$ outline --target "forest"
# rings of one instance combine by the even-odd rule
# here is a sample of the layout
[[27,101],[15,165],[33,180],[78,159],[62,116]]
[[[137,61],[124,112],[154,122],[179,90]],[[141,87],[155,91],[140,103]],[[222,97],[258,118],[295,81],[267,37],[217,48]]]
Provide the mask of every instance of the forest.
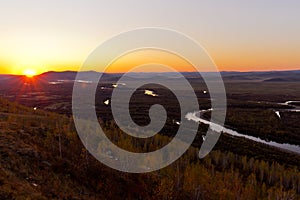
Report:
[[[250,151],[237,151],[234,145],[230,148],[225,148],[229,143],[228,136],[222,136],[215,149],[205,159],[199,159],[197,155],[199,151],[196,138],[195,143],[181,158],[171,165],[158,171],[144,174],[133,174],[116,171],[102,164],[91,156],[84,147],[76,132],[73,122],[72,117],[34,109],[0,99],[0,157],[0,199],[300,199],[300,187],[299,156],[286,152],[273,152],[277,150],[258,144],[254,145],[268,150],[265,155],[251,150],[254,146],[249,146]],[[113,121],[103,121],[99,119],[102,127],[113,142],[125,149],[136,152],[145,151],[150,151],[170,141],[169,136],[159,134],[149,140],[136,140],[122,133],[116,126]],[[233,140],[231,137],[229,142],[238,146],[247,143],[243,140]],[[200,126],[199,135],[205,128]]]

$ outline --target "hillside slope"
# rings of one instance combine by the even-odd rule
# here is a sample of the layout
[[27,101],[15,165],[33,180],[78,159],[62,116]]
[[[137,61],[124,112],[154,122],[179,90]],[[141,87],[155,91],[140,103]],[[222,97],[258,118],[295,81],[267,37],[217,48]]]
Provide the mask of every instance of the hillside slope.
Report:
[[[59,115],[31,109],[23,106],[0,99],[0,199],[96,199],[105,199],[111,197],[118,199],[125,195],[131,187],[139,187],[144,184],[137,182],[131,182],[123,175],[119,173],[118,175],[95,160],[86,152],[71,125],[69,118]],[[122,187],[118,186],[120,182],[125,183]],[[115,187],[114,191],[108,192],[103,192],[110,190]],[[138,191],[142,193],[142,188]]]

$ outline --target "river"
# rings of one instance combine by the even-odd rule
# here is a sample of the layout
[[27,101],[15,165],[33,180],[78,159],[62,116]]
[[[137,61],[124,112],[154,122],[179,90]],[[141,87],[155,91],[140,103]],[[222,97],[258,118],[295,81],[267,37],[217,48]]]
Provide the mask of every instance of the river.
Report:
[[[201,118],[201,116],[203,113],[211,111],[213,109],[207,109],[209,110],[204,110],[187,113],[185,117],[186,119],[194,121],[198,123],[203,123],[209,125],[209,128],[212,130],[220,133],[223,132],[233,136],[246,138],[246,139],[271,146],[274,147],[300,154],[300,146],[287,143],[283,143],[283,144],[272,141],[268,141],[261,139],[258,137],[256,137],[244,134],[224,127],[220,125]],[[280,116],[279,112],[287,112],[285,111],[300,112],[297,105],[296,107],[295,105],[295,109],[287,109],[285,110],[281,109],[280,111],[276,111],[274,112],[278,112],[280,118]],[[300,102],[298,101],[288,101],[280,104],[290,105],[288,104],[295,102]]]

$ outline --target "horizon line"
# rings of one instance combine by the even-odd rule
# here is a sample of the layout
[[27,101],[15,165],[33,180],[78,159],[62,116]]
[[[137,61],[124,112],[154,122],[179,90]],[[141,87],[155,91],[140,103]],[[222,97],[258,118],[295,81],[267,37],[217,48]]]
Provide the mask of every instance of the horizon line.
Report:
[[[242,71],[234,70],[210,71],[200,71],[202,72],[194,71],[177,71],[180,73],[218,73],[216,72],[223,73],[229,72],[234,73],[234,72],[239,73],[244,73],[267,72],[285,72],[300,71],[300,67],[299,69],[291,69],[283,70],[285,69],[273,70],[258,70]],[[70,72],[75,73],[86,72],[90,72],[108,74],[122,74],[129,73],[127,72],[101,72],[93,70],[82,71],[70,70],[66,70],[58,71],[50,70],[36,75],[34,76],[39,76],[48,73],[63,73]],[[166,71],[162,72],[152,71],[154,72],[128,72],[134,74],[135,73],[176,73],[172,71],[168,72]],[[27,76],[23,74],[6,73],[0,73],[0,75],[22,76]]]

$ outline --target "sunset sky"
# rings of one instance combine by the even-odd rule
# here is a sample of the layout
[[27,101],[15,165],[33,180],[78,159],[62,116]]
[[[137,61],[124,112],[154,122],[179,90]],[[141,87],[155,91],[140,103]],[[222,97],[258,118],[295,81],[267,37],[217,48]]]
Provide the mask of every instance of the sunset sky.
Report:
[[[209,1],[193,0],[188,1],[176,0],[133,0],[111,1],[91,0],[87,1],[79,0],[52,1],[44,0],[3,0],[0,7],[0,74],[8,73],[17,74],[22,74],[27,70],[33,70],[39,73],[51,71],[78,70],[91,51],[107,39],[121,32],[141,27],[159,27],[177,30],[193,38],[205,48],[218,66],[221,71],[280,70],[300,69],[300,1],[294,0],[254,0],[250,1],[230,0],[213,0]],[[132,55],[117,62],[118,66],[110,71],[114,72],[123,72],[127,70],[128,65],[137,63],[136,58],[148,57],[145,51],[141,57]],[[190,70],[185,63],[162,54],[159,59],[170,65],[175,65],[182,71]]]

